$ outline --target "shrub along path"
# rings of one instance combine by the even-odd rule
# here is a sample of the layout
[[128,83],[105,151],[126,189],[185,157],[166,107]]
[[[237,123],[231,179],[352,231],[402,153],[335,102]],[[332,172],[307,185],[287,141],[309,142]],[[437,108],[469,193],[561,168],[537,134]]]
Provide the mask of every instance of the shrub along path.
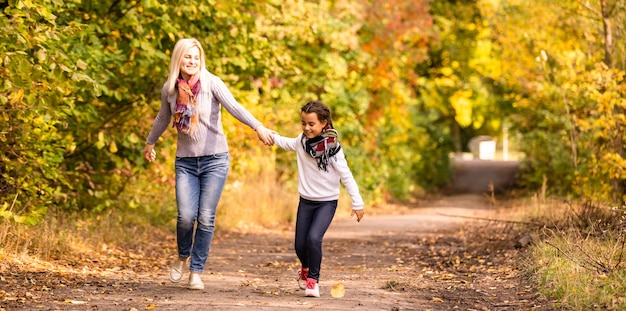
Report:
[[[5,258],[0,262],[0,310],[300,310],[305,309],[332,310],[552,310],[550,303],[536,294],[531,282],[520,272],[520,263],[526,249],[515,249],[515,229],[503,223],[467,218],[444,216],[440,214],[506,219],[506,212],[493,210],[483,195],[459,195],[403,207],[401,212],[373,215],[368,213],[360,224],[352,219],[335,219],[324,241],[324,260],[322,269],[320,298],[304,298],[295,281],[299,267],[292,246],[292,228],[272,230],[251,230],[247,232],[217,232],[203,279],[206,287],[201,291],[189,291],[183,282],[176,284],[169,282],[167,275],[168,262],[173,258],[174,237],[172,233],[154,234],[154,240],[141,249],[125,249],[103,246],[100,250],[80,255],[70,261],[43,262]],[[342,298],[332,298],[331,289],[335,286],[335,293],[344,294]]]

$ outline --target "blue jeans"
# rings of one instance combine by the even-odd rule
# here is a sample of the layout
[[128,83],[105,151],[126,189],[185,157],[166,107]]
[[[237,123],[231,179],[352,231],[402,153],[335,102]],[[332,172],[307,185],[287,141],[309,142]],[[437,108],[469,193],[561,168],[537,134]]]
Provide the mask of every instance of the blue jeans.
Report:
[[338,204],[338,200],[328,201],[311,201],[300,197],[297,214],[295,233],[295,251],[303,267],[309,267],[308,278],[319,280],[322,258],[322,240],[333,219]]
[[[191,257],[190,272],[203,272],[210,248],[214,232],[214,223],[217,205],[224,187],[227,178],[230,162],[229,152],[209,156],[176,158],[175,164],[176,178],[176,196],[178,212],[176,229],[177,233],[178,255],[182,258]],[[197,220],[197,225],[194,233],[194,226]]]

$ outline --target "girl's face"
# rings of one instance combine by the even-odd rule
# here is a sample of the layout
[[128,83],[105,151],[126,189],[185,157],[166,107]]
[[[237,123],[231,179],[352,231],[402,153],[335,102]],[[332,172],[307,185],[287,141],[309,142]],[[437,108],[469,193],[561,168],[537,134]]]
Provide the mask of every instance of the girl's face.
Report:
[[302,112],[301,114],[302,128],[304,135],[309,139],[319,136],[322,132],[324,128],[327,124],[327,121],[321,122],[318,118],[317,114],[313,112],[309,113]]
[[180,69],[183,79],[188,80],[193,75],[199,72],[200,68],[200,51],[198,47],[195,46],[190,48],[184,53],[180,63]]

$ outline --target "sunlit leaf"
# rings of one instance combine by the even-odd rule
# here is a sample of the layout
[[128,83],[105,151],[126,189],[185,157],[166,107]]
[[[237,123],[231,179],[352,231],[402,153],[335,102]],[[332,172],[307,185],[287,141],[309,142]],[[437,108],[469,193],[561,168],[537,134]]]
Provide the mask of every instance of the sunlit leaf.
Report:
[[331,289],[331,296],[334,298],[341,298],[345,296],[345,287],[344,283],[340,282],[333,285]]

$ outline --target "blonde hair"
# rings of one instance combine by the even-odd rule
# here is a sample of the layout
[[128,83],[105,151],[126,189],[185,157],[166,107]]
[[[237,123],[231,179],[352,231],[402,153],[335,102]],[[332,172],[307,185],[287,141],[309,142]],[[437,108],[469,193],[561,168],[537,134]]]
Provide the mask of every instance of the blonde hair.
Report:
[[170,69],[167,81],[168,89],[168,94],[171,95],[173,94],[175,90],[176,82],[180,74],[180,66],[181,60],[183,56],[190,48],[197,47],[200,53],[200,74],[204,71],[206,71],[205,54],[200,42],[194,38],[185,38],[179,40],[175,45],[173,50],[171,59],[170,64]]

